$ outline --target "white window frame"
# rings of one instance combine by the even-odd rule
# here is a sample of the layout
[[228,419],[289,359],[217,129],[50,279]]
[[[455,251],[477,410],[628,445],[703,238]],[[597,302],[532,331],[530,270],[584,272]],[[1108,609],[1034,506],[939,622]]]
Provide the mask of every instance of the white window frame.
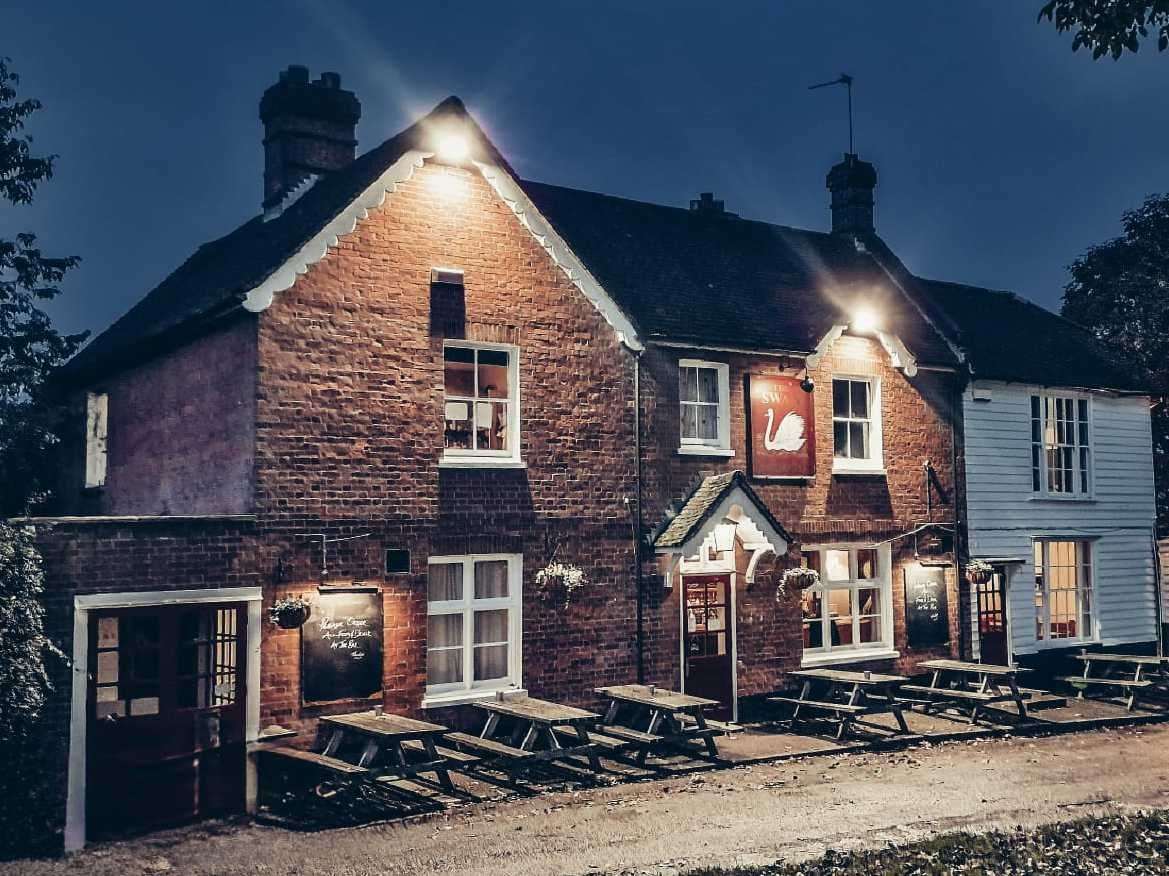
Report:
[[[804,667],[831,664],[836,664],[895,658],[900,656],[894,645],[892,574],[891,552],[889,546],[855,542],[802,545],[800,549],[802,553],[819,552],[822,583],[807,589],[825,594],[821,600],[821,642],[826,643],[817,648],[803,649],[801,662]],[[881,641],[874,643],[857,643],[858,633],[857,590],[879,587],[881,603]],[[831,646],[830,613],[826,590],[850,590],[850,610],[852,614],[854,645]],[[849,581],[829,581],[826,576],[826,553],[835,550],[849,550]],[[876,578],[859,580],[857,551],[866,549],[875,549],[877,556]],[[801,615],[801,638],[803,620]]]
[[[1093,498],[1095,474],[1094,456],[1095,436],[1092,398],[1086,394],[1072,392],[1032,391],[1029,395],[1027,412],[1030,435],[1032,483],[1033,496],[1058,500],[1089,500]],[[1072,402],[1074,444],[1056,446],[1073,448],[1073,489],[1066,491],[1051,490],[1050,485],[1046,434],[1048,427],[1048,401],[1060,401]],[[1087,414],[1086,418],[1087,444],[1081,443],[1079,409],[1081,403],[1085,403]],[[1036,398],[1039,404],[1039,442],[1034,441],[1034,407]],[[1034,477],[1036,473],[1035,456],[1038,448],[1038,462],[1039,490],[1035,489]],[[1086,451],[1086,489],[1084,489],[1084,454],[1080,451]]]
[[[427,602],[427,618],[439,615],[462,615],[463,621],[463,679],[459,682],[432,685],[427,682],[423,707],[449,706],[493,697],[497,691],[522,689],[522,554],[474,554],[462,555],[433,556],[428,558],[428,570],[430,565],[461,565],[463,570],[462,599]],[[476,682],[474,678],[474,613],[487,610],[508,609],[508,673],[505,678]],[[506,561],[508,565],[508,597],[474,599],[474,563],[486,561]]]
[[[885,472],[883,456],[882,401],[882,390],[880,378],[870,375],[852,374],[832,374],[832,390],[829,394],[828,402],[832,413],[833,473],[881,474]],[[870,409],[869,426],[869,441],[870,457],[866,459],[839,457],[835,456],[835,425],[837,421],[861,422],[851,417],[845,418],[836,418],[834,410],[834,385],[837,380],[868,383],[869,389]]]
[[718,401],[718,436],[714,439],[704,439],[688,438],[682,435],[683,416],[682,411],[684,405],[701,403],[683,402],[679,393],[678,414],[679,454],[730,457],[734,455],[730,442],[729,364],[719,362],[684,358],[678,360],[677,370],[679,375],[685,368],[711,369],[717,371]]
[[[520,446],[520,401],[519,360],[520,348],[516,345],[477,341],[447,340],[443,344],[444,368],[441,422],[445,433],[445,413],[447,402],[445,379],[445,355],[448,348],[501,351],[509,354],[508,379],[508,416],[507,425],[510,450],[487,450],[444,448],[439,466],[450,468],[523,468]],[[467,404],[476,405],[475,399],[469,399]]]
[[108,394],[103,392],[88,392],[86,396],[85,478],[84,485],[87,489],[103,487],[106,483],[108,464]]
[[[1037,548],[1041,555],[1040,562],[1033,569],[1036,586],[1036,643],[1041,647],[1057,648],[1096,641],[1098,603],[1095,590],[1097,549],[1094,539],[1070,537],[1048,536],[1033,539],[1032,563]],[[1051,638],[1051,613],[1052,609],[1050,563],[1050,544],[1059,542],[1076,544],[1076,571],[1075,614],[1077,637]],[[1084,622],[1083,597],[1086,592],[1089,598],[1089,622],[1086,630]],[[1037,580],[1042,573],[1044,584],[1041,600]]]

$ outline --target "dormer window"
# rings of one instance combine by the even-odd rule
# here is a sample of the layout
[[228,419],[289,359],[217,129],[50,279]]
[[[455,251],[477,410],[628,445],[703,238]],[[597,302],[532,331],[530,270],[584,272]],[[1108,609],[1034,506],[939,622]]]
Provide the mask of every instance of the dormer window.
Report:
[[680,453],[687,454],[731,456],[729,425],[729,369],[727,364],[682,358],[679,362],[679,387]]
[[447,342],[444,348],[444,394],[443,411],[444,433],[444,463],[505,463],[519,461],[518,422],[518,349],[509,345],[455,342]]

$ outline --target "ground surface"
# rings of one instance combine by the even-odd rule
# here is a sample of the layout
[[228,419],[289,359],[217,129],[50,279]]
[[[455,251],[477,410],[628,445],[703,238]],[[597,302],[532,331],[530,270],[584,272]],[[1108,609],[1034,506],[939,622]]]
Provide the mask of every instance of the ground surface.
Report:
[[0,863],[0,876],[79,873],[126,874],[167,871],[198,874],[439,874],[670,873],[700,867],[769,864],[777,859],[802,860],[832,850],[874,848],[928,838],[942,832],[1027,826],[1144,808],[1169,808],[1169,725],[1154,725],[1051,737],[947,743],[897,752],[826,756],[769,765],[760,765],[464,807],[412,824],[395,824],[313,833],[296,833],[264,826],[218,824],[155,835],[147,839],[97,847],[67,860]]

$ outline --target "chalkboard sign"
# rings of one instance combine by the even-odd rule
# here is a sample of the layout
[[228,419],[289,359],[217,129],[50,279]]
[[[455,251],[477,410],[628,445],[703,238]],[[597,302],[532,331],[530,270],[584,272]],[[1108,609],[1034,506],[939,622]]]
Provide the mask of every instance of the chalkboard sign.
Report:
[[950,638],[949,630],[945,571],[943,567],[911,567],[905,568],[905,597],[908,643],[910,647],[928,647],[947,643]]
[[301,646],[302,698],[305,703],[368,697],[382,688],[382,597],[379,591],[321,592],[313,604],[311,616],[301,629]]

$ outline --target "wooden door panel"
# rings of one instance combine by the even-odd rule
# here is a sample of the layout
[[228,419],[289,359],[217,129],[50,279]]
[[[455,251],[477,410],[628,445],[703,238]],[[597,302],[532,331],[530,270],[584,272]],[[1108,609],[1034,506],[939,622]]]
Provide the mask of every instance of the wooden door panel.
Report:
[[682,586],[684,603],[683,638],[685,689],[690,694],[717,700],[724,705],[719,711],[719,717],[729,717],[733,696],[733,674],[732,649],[734,630],[734,620],[730,602],[730,576],[684,576]]

